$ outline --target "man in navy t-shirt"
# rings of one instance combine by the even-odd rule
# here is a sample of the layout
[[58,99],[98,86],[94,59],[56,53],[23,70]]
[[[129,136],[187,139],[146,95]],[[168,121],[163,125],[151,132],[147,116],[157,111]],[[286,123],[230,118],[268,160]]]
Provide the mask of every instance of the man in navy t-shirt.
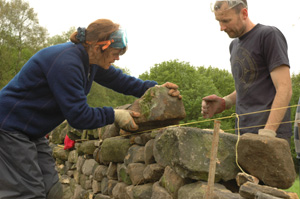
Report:
[[[235,91],[228,95],[222,98],[215,95],[204,97],[202,103],[202,113],[204,118],[210,118],[215,114],[220,113],[236,104],[236,113],[240,115],[239,124],[241,134],[248,132],[266,136],[277,137],[285,139],[290,143],[290,139],[292,134],[292,125],[286,121],[290,121],[290,109],[286,108],[289,104],[292,94],[292,90],[289,61],[287,53],[287,43],[285,37],[276,27],[259,24],[255,24],[248,18],[248,8],[246,0],[217,0],[212,8],[216,19],[219,22],[221,31],[226,32],[230,38],[234,38],[230,45],[230,55],[231,68],[235,83]],[[260,112],[255,114],[246,114],[246,113]]]

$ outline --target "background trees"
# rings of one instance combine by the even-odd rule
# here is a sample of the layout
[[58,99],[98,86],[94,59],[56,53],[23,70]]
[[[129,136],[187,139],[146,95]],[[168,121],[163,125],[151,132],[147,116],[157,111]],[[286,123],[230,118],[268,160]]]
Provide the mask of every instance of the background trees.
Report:
[[39,25],[38,19],[33,9],[29,7],[29,4],[20,0],[15,0],[7,2],[3,0],[0,0],[0,67],[0,76],[1,80],[0,85],[2,87],[17,73],[25,62],[38,50],[46,46],[47,30]]

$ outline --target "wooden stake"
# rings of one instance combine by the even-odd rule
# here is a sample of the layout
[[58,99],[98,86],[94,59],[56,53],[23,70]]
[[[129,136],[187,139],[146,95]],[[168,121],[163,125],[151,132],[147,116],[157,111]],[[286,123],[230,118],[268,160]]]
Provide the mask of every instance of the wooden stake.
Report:
[[214,123],[214,128],[212,144],[210,158],[209,173],[208,180],[208,184],[205,195],[205,199],[209,199],[213,198],[214,184],[215,177],[216,163],[218,148],[219,137],[220,125],[220,121],[215,120]]

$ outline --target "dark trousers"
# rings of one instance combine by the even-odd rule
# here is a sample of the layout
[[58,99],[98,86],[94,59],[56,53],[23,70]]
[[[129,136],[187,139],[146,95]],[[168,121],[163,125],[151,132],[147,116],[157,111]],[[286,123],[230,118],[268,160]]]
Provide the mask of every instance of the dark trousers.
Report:
[[52,156],[52,151],[48,144],[48,140],[46,138],[30,139],[24,134],[17,132],[8,132],[0,131],[0,199],[45,199],[47,194],[53,185],[58,182],[58,175],[55,169],[55,162]]

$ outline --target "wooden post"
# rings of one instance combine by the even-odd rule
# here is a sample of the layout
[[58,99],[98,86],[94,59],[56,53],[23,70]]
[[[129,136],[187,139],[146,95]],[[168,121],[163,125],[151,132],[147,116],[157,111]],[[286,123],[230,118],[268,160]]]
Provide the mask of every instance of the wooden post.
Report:
[[210,157],[209,174],[208,179],[208,183],[205,195],[205,199],[211,199],[213,198],[214,184],[215,177],[216,163],[218,148],[219,137],[220,125],[220,121],[215,120],[214,123],[214,127],[212,144]]

